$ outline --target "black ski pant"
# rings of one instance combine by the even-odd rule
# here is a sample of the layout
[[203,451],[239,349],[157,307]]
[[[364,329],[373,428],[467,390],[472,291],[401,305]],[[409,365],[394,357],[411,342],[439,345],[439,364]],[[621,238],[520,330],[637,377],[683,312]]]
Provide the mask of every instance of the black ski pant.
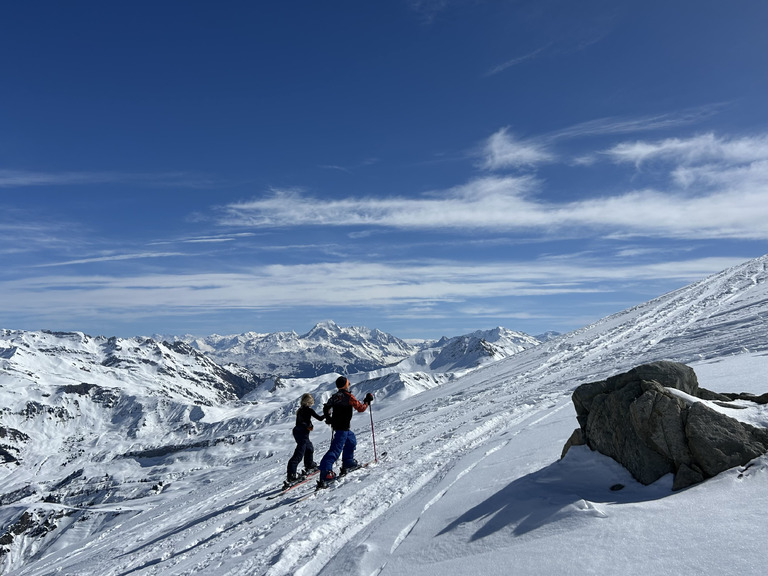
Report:
[[297,444],[294,453],[288,462],[287,469],[288,476],[291,477],[296,474],[298,466],[303,458],[305,470],[311,468],[314,463],[314,447],[310,439],[310,432],[305,428],[297,426],[293,428],[293,435]]

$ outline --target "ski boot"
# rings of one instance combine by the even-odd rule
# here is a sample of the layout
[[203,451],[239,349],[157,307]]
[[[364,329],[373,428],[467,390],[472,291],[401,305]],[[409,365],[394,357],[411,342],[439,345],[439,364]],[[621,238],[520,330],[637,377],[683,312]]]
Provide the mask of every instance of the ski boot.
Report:
[[336,479],[336,474],[331,470],[329,471],[320,473],[320,477],[317,482],[316,489],[317,490],[325,489],[329,487],[332,482]]
[[355,460],[354,460],[342,466],[339,476],[343,476],[349,472],[357,469],[363,467]]
[[283,485],[282,490],[286,490],[296,483],[300,480],[300,477],[295,474],[289,474],[286,479]]

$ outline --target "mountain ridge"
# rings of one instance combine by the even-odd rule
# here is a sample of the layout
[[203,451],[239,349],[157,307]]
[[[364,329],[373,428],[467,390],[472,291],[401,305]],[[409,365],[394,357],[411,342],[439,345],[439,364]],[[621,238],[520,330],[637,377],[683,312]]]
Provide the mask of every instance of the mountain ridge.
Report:
[[[427,350],[443,350],[449,347],[460,347],[463,339],[485,340],[489,344],[484,351],[474,350],[475,358],[472,362],[479,363],[487,358],[498,359],[520,350],[541,343],[535,337],[501,327],[450,338],[445,336],[438,341],[408,342],[385,332],[365,327],[342,327],[332,321],[324,321],[317,324],[305,334],[299,335],[295,331],[268,333],[247,332],[237,335],[197,337],[191,336],[156,336],[156,339],[184,342],[222,365],[237,364],[246,368],[262,381],[290,378],[313,378],[329,374],[360,375],[395,366]],[[444,350],[446,369],[452,362],[447,357],[451,352]]]

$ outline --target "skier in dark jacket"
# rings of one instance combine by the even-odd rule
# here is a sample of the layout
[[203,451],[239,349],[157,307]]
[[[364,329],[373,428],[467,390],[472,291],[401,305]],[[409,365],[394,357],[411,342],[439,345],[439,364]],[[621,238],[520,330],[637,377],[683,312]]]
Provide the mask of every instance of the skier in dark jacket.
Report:
[[296,414],[296,422],[292,432],[297,444],[294,453],[288,462],[287,469],[287,478],[284,487],[288,487],[299,479],[297,472],[297,468],[300,461],[304,459],[304,469],[303,476],[313,471],[318,467],[314,460],[314,447],[310,439],[310,433],[313,429],[312,418],[322,421],[326,419],[324,415],[318,415],[312,407],[314,403],[314,399],[311,394],[303,394],[300,401],[301,405]]
[[337,478],[332,468],[341,454],[342,462],[341,475],[360,466],[354,458],[354,453],[356,446],[356,436],[350,429],[353,411],[364,412],[373,400],[373,395],[368,393],[362,403],[355,398],[349,391],[350,383],[346,377],[341,376],[336,381],[337,392],[324,404],[323,411],[327,423],[332,426],[333,434],[330,448],[321,460],[320,467],[320,478],[317,483],[318,489],[326,488],[329,482]]

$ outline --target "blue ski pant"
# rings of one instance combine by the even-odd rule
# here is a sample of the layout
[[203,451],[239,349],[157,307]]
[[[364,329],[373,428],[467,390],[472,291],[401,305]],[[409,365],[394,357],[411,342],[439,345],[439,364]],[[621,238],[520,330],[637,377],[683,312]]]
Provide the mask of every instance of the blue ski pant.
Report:
[[330,471],[341,454],[342,457],[342,467],[351,466],[354,462],[354,452],[357,444],[355,434],[349,430],[337,430],[334,431],[330,447],[328,451],[322,459],[319,466],[321,473]]
[[296,426],[293,430],[293,435],[296,442],[296,447],[294,453],[288,462],[287,469],[287,473],[289,477],[296,474],[298,466],[302,459],[304,460],[304,467],[307,469],[311,468],[314,463],[314,447],[310,439],[310,432],[304,428]]

